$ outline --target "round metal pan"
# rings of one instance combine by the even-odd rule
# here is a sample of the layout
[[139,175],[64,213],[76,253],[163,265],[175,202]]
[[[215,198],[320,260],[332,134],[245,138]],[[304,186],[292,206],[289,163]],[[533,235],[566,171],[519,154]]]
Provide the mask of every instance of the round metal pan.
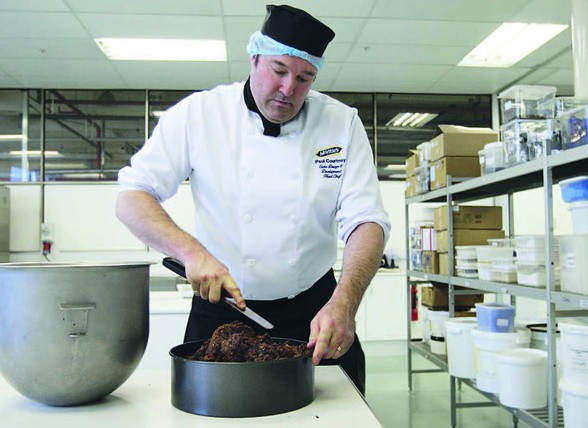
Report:
[[[205,340],[183,343],[171,349],[169,354],[172,358],[172,377],[171,400],[173,406],[183,411],[199,415],[231,418],[265,416],[292,411],[310,404],[314,399],[314,367],[310,356],[281,360],[258,362],[206,362],[186,359],[201,346]],[[271,338],[275,341],[296,344],[305,342],[280,338]]]

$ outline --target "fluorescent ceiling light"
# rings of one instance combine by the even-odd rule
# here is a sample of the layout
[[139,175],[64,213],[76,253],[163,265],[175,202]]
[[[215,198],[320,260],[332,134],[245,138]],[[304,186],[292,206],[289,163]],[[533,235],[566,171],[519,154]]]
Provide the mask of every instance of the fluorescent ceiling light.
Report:
[[114,60],[138,60],[161,61],[227,61],[226,44],[224,40],[201,40],[179,39],[141,39],[119,38],[99,38],[94,40],[99,47],[108,58]]
[[[41,151],[39,150],[30,150],[26,151],[19,150],[15,151],[10,151],[9,154],[13,156],[21,156],[36,157],[40,157],[41,155]],[[45,157],[60,157],[63,155],[57,151],[45,151],[44,154]]]
[[23,135],[21,134],[6,134],[4,135],[0,135],[0,141],[19,141],[23,139]]
[[422,112],[422,113],[404,112],[399,113],[386,123],[386,128],[395,127],[422,127],[427,123],[434,118],[439,114]]
[[522,23],[503,23],[492,33],[461,60],[457,66],[482,67],[510,67],[540,47],[566,29],[569,25]]

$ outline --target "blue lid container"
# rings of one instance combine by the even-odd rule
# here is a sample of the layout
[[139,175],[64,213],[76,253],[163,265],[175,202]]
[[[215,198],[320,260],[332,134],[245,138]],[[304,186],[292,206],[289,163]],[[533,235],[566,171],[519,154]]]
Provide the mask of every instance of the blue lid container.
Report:
[[514,323],[515,309],[512,305],[497,303],[476,303],[476,317],[479,331],[502,333],[510,333],[515,331]]
[[575,202],[580,201],[588,201],[588,176],[580,176],[561,181],[559,184],[563,200],[567,203]]

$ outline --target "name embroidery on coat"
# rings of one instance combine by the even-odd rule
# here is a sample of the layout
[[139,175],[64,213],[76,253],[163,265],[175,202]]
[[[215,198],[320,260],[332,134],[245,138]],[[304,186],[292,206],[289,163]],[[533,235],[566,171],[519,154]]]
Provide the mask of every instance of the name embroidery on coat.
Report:
[[320,172],[325,179],[337,179],[341,178],[343,171],[343,167],[346,161],[346,158],[340,158],[343,153],[343,148],[338,146],[333,146],[320,149],[315,153],[316,158],[315,163],[318,167]]

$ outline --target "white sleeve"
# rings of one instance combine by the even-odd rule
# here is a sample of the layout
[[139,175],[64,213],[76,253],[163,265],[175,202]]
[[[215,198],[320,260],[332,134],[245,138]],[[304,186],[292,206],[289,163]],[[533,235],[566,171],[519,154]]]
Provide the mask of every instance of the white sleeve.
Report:
[[138,152],[132,156],[130,164],[119,171],[118,180],[120,187],[120,191],[133,190],[142,190],[154,196],[158,201],[162,202],[174,195],[177,191],[179,185],[189,177],[191,171],[190,164],[189,150],[190,142],[188,109],[185,103],[180,103],[167,111],[160,119],[152,135]]
[[353,230],[362,223],[373,222],[380,225],[384,233],[384,243],[388,240],[391,226],[388,215],[384,208],[380,192],[380,188],[372,152],[367,135],[359,117],[355,114],[351,124],[351,140],[349,145],[343,180],[338,202],[337,219],[339,226],[339,238],[345,242]]

